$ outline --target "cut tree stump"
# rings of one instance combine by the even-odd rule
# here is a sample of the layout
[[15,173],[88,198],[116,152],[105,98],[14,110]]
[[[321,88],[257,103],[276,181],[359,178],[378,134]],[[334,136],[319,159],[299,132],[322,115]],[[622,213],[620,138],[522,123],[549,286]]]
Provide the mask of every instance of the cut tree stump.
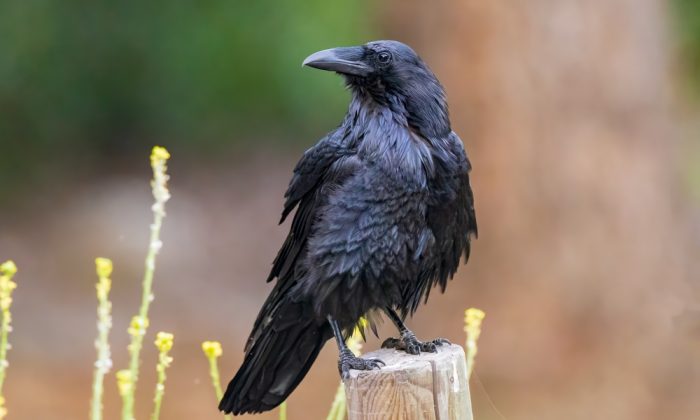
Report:
[[344,381],[346,393],[349,420],[409,420],[473,420],[464,350],[459,345],[439,346],[437,353],[424,353],[413,355],[391,349],[383,349],[365,354],[362,358],[379,358],[387,364],[384,368],[368,371],[351,370],[349,378]]

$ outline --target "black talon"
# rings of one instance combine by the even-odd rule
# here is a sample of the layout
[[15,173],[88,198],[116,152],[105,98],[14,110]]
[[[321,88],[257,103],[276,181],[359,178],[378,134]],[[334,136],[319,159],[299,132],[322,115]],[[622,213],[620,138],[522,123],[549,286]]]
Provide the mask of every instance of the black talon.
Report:
[[379,359],[365,359],[355,356],[348,348],[341,350],[338,366],[339,372],[343,379],[347,379],[349,376],[349,372],[351,369],[360,370],[369,370],[378,369],[387,364]]
[[438,338],[431,341],[438,346],[447,345],[451,345],[452,343],[447,339],[442,338]]
[[347,379],[349,376],[349,372],[351,369],[360,370],[371,370],[376,368],[378,369],[387,364],[379,359],[365,359],[355,356],[347,346],[344,340],[338,323],[329,316],[328,319],[331,326],[339,348],[338,370],[342,379]]

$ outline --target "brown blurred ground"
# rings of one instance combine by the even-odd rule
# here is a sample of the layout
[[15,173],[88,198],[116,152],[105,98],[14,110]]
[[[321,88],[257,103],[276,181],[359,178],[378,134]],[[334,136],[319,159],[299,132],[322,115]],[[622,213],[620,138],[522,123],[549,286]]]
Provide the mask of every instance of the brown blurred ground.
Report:
[[[642,273],[622,278],[627,267],[615,261],[625,250],[612,251],[605,269],[577,268],[558,277],[544,274],[568,259],[574,267],[581,263],[576,255],[558,255],[582,240],[580,234],[555,240],[535,237],[519,246],[519,237],[497,239],[498,225],[486,209],[489,194],[480,193],[482,232],[471,261],[451,284],[446,295],[435,294],[411,323],[421,336],[441,335],[462,342],[462,309],[475,305],[487,311],[476,371],[479,379],[472,383],[477,418],[499,419],[496,409],[509,419],[613,418],[618,419],[687,419],[697,412],[698,334],[679,321],[693,298],[677,279]],[[95,315],[92,257],[103,254],[115,258],[113,350],[116,367],[125,366],[126,323],[136,309],[142,261],[146,243],[150,198],[145,178],[112,179],[74,189],[38,192],[30,209],[2,232],[0,248],[20,264],[14,312],[13,350],[6,388],[12,418],[29,419],[48,413],[59,419],[85,418],[89,399]],[[240,362],[244,340],[269,287],[263,281],[286,227],[275,227],[282,192],[293,161],[287,157],[260,155],[226,168],[212,168],[194,173],[173,161],[172,199],[163,233],[164,246],[157,272],[151,334],[164,329],[176,333],[175,362],[169,374],[163,419],[218,418],[199,342],[219,338],[225,349],[221,370],[227,381]],[[289,419],[325,418],[338,380],[335,366],[336,350],[329,344],[305,382],[289,401]],[[155,355],[150,345],[144,355],[144,376],[139,403],[143,419],[150,405]],[[111,376],[107,383],[107,418],[118,419],[116,389]],[[610,236],[585,251],[596,256]],[[381,336],[393,333],[385,324]],[[377,340],[372,339],[367,348],[377,348]],[[602,262],[591,261],[589,267],[598,267]]]
[[[420,336],[442,336],[461,342],[463,309],[474,305],[487,311],[472,391],[477,419],[692,419],[700,412],[700,301],[698,294],[698,226],[679,178],[680,138],[675,123],[663,5],[653,0],[488,2],[467,0],[458,6],[444,2],[403,2],[388,15],[389,35],[412,43],[430,64],[447,87],[454,125],[470,151],[480,231],[470,262],[450,285],[446,295],[435,294],[410,323]],[[68,185],[59,178],[41,190],[22,193],[19,208],[1,216],[0,258],[13,257],[20,267],[6,392],[11,419],[87,417],[95,330],[94,256],[109,256],[115,260],[113,353],[116,368],[126,365],[126,322],[135,311],[150,218],[147,161],[144,155],[144,173],[92,178]],[[171,168],[173,197],[163,231],[164,247],[158,265],[150,337],[158,330],[174,331],[176,340],[163,409],[164,419],[219,419],[199,342],[218,338],[223,344],[222,374],[226,382],[240,363],[244,340],[269,287],[263,281],[287,227],[276,227],[282,195],[296,157],[263,150],[227,155],[228,165],[199,162],[174,154]],[[289,402],[289,420],[325,418],[337,385],[336,350],[330,344]],[[147,347],[139,402],[140,418],[146,418],[152,393],[155,353]],[[107,419],[118,419],[116,388],[112,377],[108,378]],[[377,348],[377,340],[372,338],[366,347]],[[385,324],[382,337],[394,332]]]

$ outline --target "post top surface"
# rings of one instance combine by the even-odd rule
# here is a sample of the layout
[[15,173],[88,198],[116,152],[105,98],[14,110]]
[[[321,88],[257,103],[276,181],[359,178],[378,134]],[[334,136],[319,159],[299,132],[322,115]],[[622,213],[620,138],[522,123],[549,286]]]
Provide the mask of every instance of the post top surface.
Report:
[[393,349],[381,349],[363,354],[361,357],[366,359],[371,358],[376,358],[381,360],[387,365],[378,370],[368,371],[351,370],[349,379],[354,379],[361,375],[376,373],[380,371],[385,372],[392,371],[418,369],[437,362],[450,360],[457,357],[464,358],[464,351],[460,345],[451,344],[449,345],[438,346],[437,353],[422,352],[418,355],[412,355],[405,352]]

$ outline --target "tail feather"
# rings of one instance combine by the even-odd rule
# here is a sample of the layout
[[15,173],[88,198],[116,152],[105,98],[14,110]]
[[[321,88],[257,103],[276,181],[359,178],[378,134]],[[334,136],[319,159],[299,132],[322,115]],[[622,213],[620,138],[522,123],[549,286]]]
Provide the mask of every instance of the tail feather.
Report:
[[[319,324],[314,317],[299,317],[300,307],[295,307],[303,303],[282,303],[282,308],[278,307],[274,318],[266,325],[262,325],[261,330],[247,352],[242,365],[230,383],[219,405],[219,410],[236,415],[246,413],[255,413],[270,410],[283,402],[303,379],[326,342],[333,334],[328,324],[324,322]],[[284,314],[296,314],[292,319]]]

